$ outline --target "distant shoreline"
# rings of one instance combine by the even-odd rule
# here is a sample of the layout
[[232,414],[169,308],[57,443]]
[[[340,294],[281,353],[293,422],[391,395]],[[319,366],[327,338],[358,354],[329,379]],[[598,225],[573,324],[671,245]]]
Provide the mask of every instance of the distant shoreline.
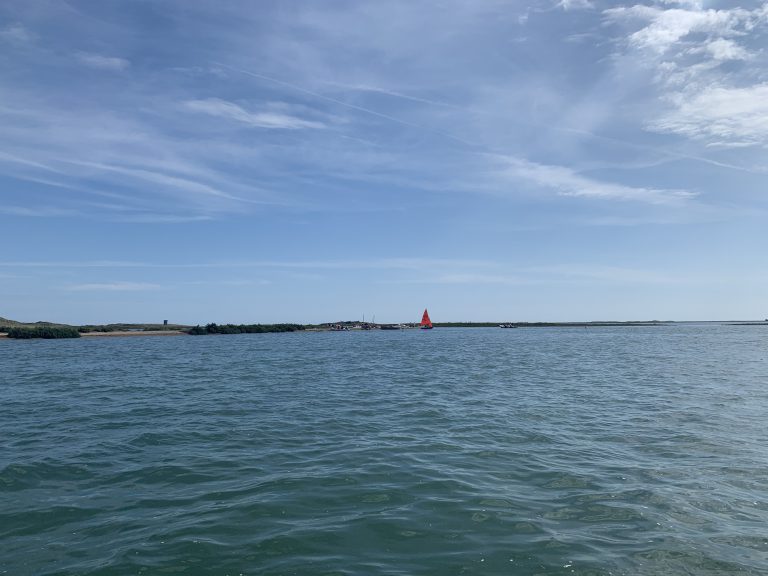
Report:
[[[768,321],[756,321],[603,321],[581,322],[512,322],[506,323],[484,322],[454,322],[434,323],[434,328],[591,328],[614,327],[657,327],[692,324],[710,324],[730,326],[768,326]],[[141,337],[148,336],[152,337],[189,336],[193,326],[175,325],[173,329],[146,329],[140,328],[105,331],[91,331],[79,333],[81,338]],[[346,322],[334,324],[306,325],[288,332],[310,332],[363,331],[380,330],[384,327],[396,326],[403,330],[411,330],[419,328],[418,324],[373,324]],[[6,332],[0,332],[0,339],[11,339]],[[227,332],[212,332],[207,335],[227,335]],[[266,330],[258,333],[274,333],[281,332],[276,330]],[[31,325],[21,325],[26,327]],[[67,326],[73,328],[77,326]]]
[[[79,336],[82,338],[98,338],[121,337],[163,336],[190,336],[186,331],[170,330],[168,331],[125,331],[103,332],[95,332],[83,333]],[[6,333],[0,333],[0,339],[10,339]]]

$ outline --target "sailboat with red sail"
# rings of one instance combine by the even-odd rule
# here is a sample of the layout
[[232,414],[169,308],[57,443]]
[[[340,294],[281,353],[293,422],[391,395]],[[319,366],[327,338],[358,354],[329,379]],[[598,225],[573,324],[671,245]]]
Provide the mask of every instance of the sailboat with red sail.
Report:
[[420,323],[420,328],[423,329],[432,329],[433,327],[432,323],[428,314],[427,309],[425,309],[423,315],[422,319]]

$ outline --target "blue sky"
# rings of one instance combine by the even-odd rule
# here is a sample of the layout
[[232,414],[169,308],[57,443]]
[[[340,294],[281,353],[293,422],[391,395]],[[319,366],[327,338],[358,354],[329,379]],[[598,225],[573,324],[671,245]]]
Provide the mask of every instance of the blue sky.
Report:
[[251,1],[175,0],[4,0],[0,10],[0,316],[28,321],[97,322],[319,322],[375,316],[380,322],[417,321],[426,305],[434,321],[490,320],[761,319],[768,316],[768,65],[768,3],[658,0],[625,3],[596,0]]

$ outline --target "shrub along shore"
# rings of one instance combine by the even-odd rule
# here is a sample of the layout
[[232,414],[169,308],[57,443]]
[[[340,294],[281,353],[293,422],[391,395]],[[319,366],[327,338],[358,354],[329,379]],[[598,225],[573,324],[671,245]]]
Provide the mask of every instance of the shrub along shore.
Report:
[[307,329],[304,325],[296,324],[254,324],[248,325],[242,324],[238,325],[230,324],[218,325],[215,323],[211,323],[204,326],[197,326],[187,331],[188,334],[193,335],[224,334],[239,334],[262,333],[293,332]]
[[0,333],[5,333],[7,338],[18,339],[44,339],[77,338],[84,336],[116,336],[187,335],[240,334],[290,332],[305,330],[307,326],[296,324],[221,324],[211,323],[204,326],[166,325],[147,325],[123,324],[71,326],[42,323],[36,324],[25,324],[17,323],[13,325],[0,325]]
[[21,339],[49,339],[72,338],[79,338],[82,336],[76,327],[63,327],[39,326],[37,327],[12,327],[8,329],[7,334],[8,338]]
[[[32,324],[16,322],[0,318],[0,337],[6,332],[8,338],[21,339],[50,339],[107,336],[153,336],[239,334],[273,333],[307,331],[348,330],[364,330],[379,329],[381,325],[352,321],[314,325],[307,325],[291,323],[267,324],[220,324],[212,323],[194,326],[175,324],[118,324],[73,326],[40,322]],[[647,321],[609,322],[556,323],[552,322],[528,322],[506,323],[504,327],[534,328],[539,327],[595,327],[618,326],[661,326],[669,322]],[[501,324],[494,322],[447,322],[433,324],[436,328],[479,328],[496,327]],[[417,324],[398,325],[403,328],[418,328]]]

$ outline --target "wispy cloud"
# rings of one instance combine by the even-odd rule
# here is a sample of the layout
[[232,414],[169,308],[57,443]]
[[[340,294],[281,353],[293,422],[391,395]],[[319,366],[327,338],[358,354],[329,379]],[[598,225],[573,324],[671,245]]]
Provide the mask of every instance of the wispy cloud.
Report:
[[345,101],[341,99],[328,96],[319,92],[309,89],[297,84],[241,68],[230,67],[220,63],[215,64],[235,72],[285,87],[291,90],[314,98],[318,100],[344,107],[368,115],[423,132],[435,134],[466,146],[475,146],[475,144],[451,133],[436,129],[389,114],[384,113],[374,109]]
[[681,134],[692,138],[705,140],[725,146],[744,146],[768,143],[768,83],[742,88],[712,87],[695,94],[691,94],[677,107],[649,125],[655,131]]
[[181,284],[192,286],[225,286],[230,287],[253,286],[263,286],[270,285],[274,282],[264,279],[245,279],[243,280],[238,279],[234,280],[203,280],[184,282]]
[[507,157],[502,160],[507,166],[505,171],[509,176],[526,180],[542,187],[556,191],[560,195],[565,196],[612,200],[619,200],[641,202],[653,204],[676,204],[691,199],[697,195],[695,192],[684,190],[672,190],[636,187],[604,181],[584,176],[567,167],[535,163],[524,159],[513,157]]
[[[86,96],[82,105],[65,111],[55,102],[42,99],[40,94],[15,93],[7,89],[0,94],[0,122],[3,126],[3,144],[0,153],[0,163],[4,164],[4,176],[35,184],[39,194],[52,195],[51,186],[72,192],[57,195],[55,203],[77,210],[83,194],[117,198],[133,210],[136,220],[148,220],[147,214],[183,214],[189,218],[175,220],[179,222],[191,219],[215,218],[253,206],[296,204],[291,197],[282,197],[266,186],[259,185],[264,173],[257,170],[263,162],[257,149],[250,143],[209,138],[204,128],[180,135],[167,131],[167,120],[158,118],[158,107],[146,106],[143,114],[131,109],[120,114],[88,100]],[[229,163],[244,163],[249,160],[247,169],[230,170]],[[22,207],[29,196],[19,192],[17,204]],[[89,212],[96,216],[101,212],[97,207]],[[130,96],[125,96],[130,102],[137,102]],[[115,214],[104,214],[110,219]]]
[[682,282],[683,277],[653,270],[617,266],[599,265],[588,263],[570,263],[566,264],[531,267],[526,270],[529,274],[557,278],[564,281],[588,281],[630,284],[665,284]]
[[559,0],[558,6],[563,8],[564,10],[593,9],[595,4],[590,0]]
[[604,13],[609,20],[638,21],[646,23],[640,29],[630,34],[628,40],[630,44],[638,48],[651,50],[662,55],[689,35],[696,33],[723,36],[736,36],[740,28],[752,20],[753,14],[740,8],[729,10],[710,10],[673,8],[665,9],[660,7],[641,5],[635,5],[630,7],[620,7],[608,9]]
[[349,270],[375,269],[384,270],[421,270],[428,269],[435,270],[460,267],[486,267],[495,265],[494,261],[484,260],[394,257],[362,260],[287,260],[283,261],[271,260],[230,260],[182,263],[166,262],[112,261],[101,260],[83,261],[0,261],[0,267],[11,268],[137,268],[263,268]]
[[294,130],[301,129],[318,129],[326,127],[323,123],[281,113],[267,111],[263,112],[249,112],[237,104],[216,98],[211,98],[202,100],[191,100],[184,102],[185,108],[192,111],[226,119],[233,120],[252,127],[274,129]]
[[92,168],[102,171],[114,172],[122,175],[158,185],[182,190],[189,193],[208,195],[233,200],[242,200],[209,185],[195,180],[143,168],[134,168],[117,165],[84,161],[73,161],[68,163],[87,168]]
[[22,25],[17,23],[6,27],[0,30],[0,39],[11,43],[24,44],[32,42],[36,37],[27,28]]
[[[191,263],[159,263],[122,261],[58,262],[0,262],[0,268],[118,269],[123,268],[150,269],[219,269],[240,270],[255,269],[293,271],[368,271],[385,273],[378,283],[390,284],[495,285],[518,285],[564,283],[591,283],[654,284],[677,283],[684,281],[681,277],[661,271],[590,263],[574,263],[533,266],[522,266],[505,261],[420,258],[383,258],[363,261],[357,260],[274,261],[230,261]],[[110,282],[69,286],[68,290],[158,290],[162,285],[130,282]],[[183,284],[267,285],[272,282],[264,279],[238,279],[234,280],[193,280]]]
[[63,172],[47,164],[35,161],[12,154],[0,151],[0,162],[4,162],[23,165],[29,167],[36,168],[48,172],[52,172],[60,174]]
[[462,109],[457,105],[433,99],[421,97],[389,89],[382,87],[364,84],[356,84],[328,83],[331,85],[346,90],[373,93],[427,105],[455,109]]
[[449,285],[462,285],[466,284],[473,285],[518,285],[530,283],[532,279],[528,279],[517,276],[494,275],[470,273],[456,273],[441,275],[425,281],[431,283]]
[[77,54],[77,58],[81,64],[91,68],[109,71],[121,71],[130,67],[130,62],[126,59],[101,55],[97,54],[81,52]]
[[147,283],[120,281],[115,282],[74,284],[65,288],[70,291],[102,291],[106,292],[123,291],[133,292],[136,291],[144,291],[161,289],[162,285]]
[[182,223],[199,222],[203,222],[212,220],[213,216],[203,215],[169,214],[154,213],[135,213],[118,216],[116,219],[122,222],[150,224]]
[[0,214],[5,214],[17,216],[48,218],[55,217],[72,216],[81,215],[79,211],[67,208],[60,208],[49,206],[32,207],[24,206],[17,206],[8,205],[4,206],[0,206]]
[[[495,273],[488,273],[459,269],[455,271],[441,274],[425,274],[414,277],[382,280],[383,284],[427,284],[450,285],[489,285],[512,286],[537,285],[570,284],[576,285],[609,284],[635,285],[642,284],[677,284],[685,281],[684,277],[660,271],[616,266],[600,265],[589,263],[574,263],[545,266],[529,266],[523,267],[497,263]],[[514,268],[515,274],[505,273],[505,269]]]
[[743,47],[738,45],[732,40],[722,38],[718,38],[706,44],[705,48],[712,56],[716,61],[743,60],[751,60],[755,55]]
[[682,6],[688,8],[698,9],[702,9],[703,7],[704,0],[660,0],[661,4],[677,6]]

